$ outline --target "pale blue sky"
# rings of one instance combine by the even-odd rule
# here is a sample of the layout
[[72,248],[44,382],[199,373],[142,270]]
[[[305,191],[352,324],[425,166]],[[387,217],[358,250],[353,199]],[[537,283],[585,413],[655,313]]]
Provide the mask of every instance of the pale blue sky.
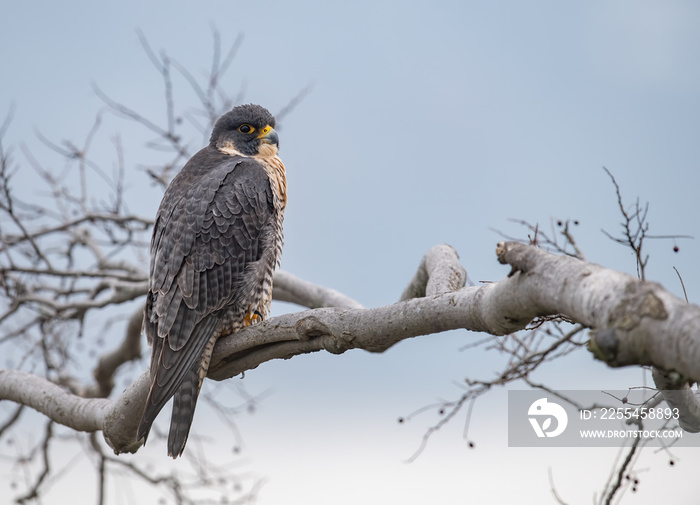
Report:
[[[427,249],[445,241],[458,249],[472,281],[497,280],[508,272],[495,260],[496,228],[515,236],[525,232],[507,218],[522,218],[549,228],[551,219],[578,219],[578,242],[590,260],[634,274],[634,261],[628,252],[605,238],[600,229],[617,232],[619,220],[613,188],[602,166],[613,171],[628,202],[649,201],[651,234],[687,234],[699,237],[700,138],[700,6],[692,1],[495,2],[439,1],[269,2],[12,2],[0,20],[1,114],[15,103],[15,115],[6,143],[25,143],[40,160],[55,160],[36,139],[35,129],[54,141],[83,138],[101,105],[91,83],[148,117],[160,120],[164,114],[161,82],[140,47],[135,30],[142,30],[155,50],[163,49],[195,74],[207,70],[211,60],[211,24],[219,29],[225,47],[243,33],[244,43],[225,82],[232,95],[245,85],[245,100],[259,103],[276,112],[310,82],[314,90],[281,125],[281,153],[289,174],[289,201],[282,267],[299,276],[338,289],[369,306],[395,302]],[[274,390],[255,415],[240,420],[251,471],[269,478],[258,503],[268,505],[286,495],[287,502],[324,503],[322,491],[306,492],[292,483],[308,475],[328,484],[351,478],[366,494],[356,491],[347,501],[421,503],[439,488],[443,503],[464,503],[468,496],[487,496],[508,503],[516,486],[503,486],[507,475],[527,488],[538,504],[550,499],[547,466],[571,480],[559,490],[583,504],[601,486],[612,457],[602,452],[518,451],[504,447],[504,395],[485,400],[473,419],[485,431],[472,434],[482,450],[468,451],[461,440],[462,418],[413,466],[401,463],[418,444],[428,419],[398,428],[395,419],[439,398],[457,396],[452,382],[466,376],[489,379],[500,361],[492,355],[458,353],[457,348],[481,336],[460,332],[403,343],[380,357],[357,351],[340,357],[315,355],[262,366],[245,377],[251,391]],[[109,139],[119,131],[125,141],[127,169],[133,185],[129,206],[136,212],[153,216],[159,201],[142,197],[144,179],[136,167],[154,156],[141,147],[151,135],[118,119],[108,117],[94,155],[110,168],[114,154]],[[649,242],[649,277],[681,296],[673,265],[682,273],[691,301],[699,300],[698,240],[683,240],[676,255],[669,241]],[[641,373],[630,370],[608,372],[583,352],[565,369],[556,365],[544,377],[561,388],[638,386]],[[651,459],[645,497],[649,503],[665,478],[677,481],[679,499],[690,492],[681,475],[699,459],[693,452],[667,477],[663,458]],[[571,465],[573,459],[595,458],[602,477]],[[183,80],[176,81],[176,95],[183,110],[193,107]],[[381,461],[388,475],[382,480],[368,461]],[[30,189],[31,172],[17,176]],[[203,141],[193,136],[193,150]]]

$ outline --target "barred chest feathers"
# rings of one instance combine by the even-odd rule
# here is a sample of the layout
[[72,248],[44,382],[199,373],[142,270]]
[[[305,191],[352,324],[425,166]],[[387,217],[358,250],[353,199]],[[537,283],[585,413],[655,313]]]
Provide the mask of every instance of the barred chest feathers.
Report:
[[262,292],[251,308],[251,312],[257,311],[265,319],[268,315],[272,297],[274,270],[280,263],[281,254],[284,240],[283,233],[283,221],[287,200],[287,184],[285,166],[277,155],[267,156],[262,153],[257,158],[261,161],[270,182],[273,195],[275,214],[275,222],[273,226],[272,249],[272,256],[264,255],[263,261],[265,261],[262,288]]

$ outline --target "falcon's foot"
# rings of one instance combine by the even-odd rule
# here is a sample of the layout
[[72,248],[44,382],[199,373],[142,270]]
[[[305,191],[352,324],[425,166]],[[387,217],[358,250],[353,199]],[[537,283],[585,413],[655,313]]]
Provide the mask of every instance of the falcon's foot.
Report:
[[258,311],[254,311],[247,314],[244,320],[244,324],[246,327],[252,325],[257,324],[263,321],[263,316]]

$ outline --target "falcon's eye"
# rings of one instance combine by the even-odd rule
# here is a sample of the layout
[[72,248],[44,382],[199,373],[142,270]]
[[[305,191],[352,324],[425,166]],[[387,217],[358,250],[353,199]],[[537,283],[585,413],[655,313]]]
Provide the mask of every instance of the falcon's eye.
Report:
[[238,131],[245,134],[249,134],[254,132],[255,128],[248,124],[243,124],[238,127]]

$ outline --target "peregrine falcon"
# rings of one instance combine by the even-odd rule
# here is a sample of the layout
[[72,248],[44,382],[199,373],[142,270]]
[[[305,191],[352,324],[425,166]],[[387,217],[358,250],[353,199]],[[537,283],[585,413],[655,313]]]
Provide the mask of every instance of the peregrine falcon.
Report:
[[175,459],[182,454],[187,440],[199,392],[208,368],[215,342],[219,337],[236,332],[245,325],[262,320],[267,316],[271,299],[274,268],[279,264],[283,241],[283,216],[287,201],[285,168],[278,156],[279,141],[273,116],[262,106],[250,104],[236,107],[218,119],[213,129],[209,145],[194,155],[171,182],[165,193],[156,216],[151,244],[150,279],[144,315],[144,328],[152,348],[150,371],[151,385],[137,435],[145,443],[155,418],[170,398],[174,397],[167,453]]

